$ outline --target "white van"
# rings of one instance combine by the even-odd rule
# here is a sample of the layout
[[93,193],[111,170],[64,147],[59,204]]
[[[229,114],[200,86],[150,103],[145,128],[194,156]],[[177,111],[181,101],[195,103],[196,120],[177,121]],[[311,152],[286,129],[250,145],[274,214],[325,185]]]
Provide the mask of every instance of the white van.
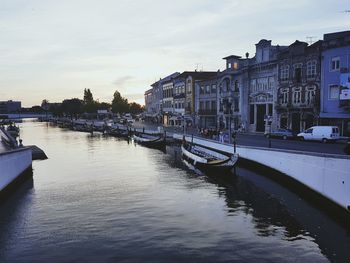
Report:
[[321,141],[325,143],[328,141],[335,141],[339,139],[340,138],[339,129],[337,126],[313,126],[305,131],[298,134],[297,137],[302,140],[310,140]]

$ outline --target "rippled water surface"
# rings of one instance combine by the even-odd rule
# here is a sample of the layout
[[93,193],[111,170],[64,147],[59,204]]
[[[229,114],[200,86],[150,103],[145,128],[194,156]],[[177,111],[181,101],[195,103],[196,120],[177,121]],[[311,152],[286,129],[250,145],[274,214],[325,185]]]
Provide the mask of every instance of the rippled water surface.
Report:
[[260,174],[240,167],[230,176],[207,176],[197,174],[184,166],[175,147],[168,147],[166,154],[161,151],[145,148],[126,141],[97,134],[93,135],[66,130],[38,122],[26,122],[21,124],[23,141],[25,145],[35,144],[44,149],[50,159],[33,163],[33,179],[25,182],[8,198],[0,203],[0,262],[180,262],[231,262],[235,261],[254,262],[350,262],[350,243],[349,228],[345,225],[338,223],[321,209],[314,207],[291,191]]

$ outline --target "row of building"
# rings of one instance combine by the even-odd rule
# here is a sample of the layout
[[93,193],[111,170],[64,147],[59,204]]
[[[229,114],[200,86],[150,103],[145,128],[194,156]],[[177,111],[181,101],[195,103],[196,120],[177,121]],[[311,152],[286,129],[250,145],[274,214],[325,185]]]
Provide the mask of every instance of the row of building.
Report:
[[182,73],[174,73],[152,84],[150,89],[145,92],[145,100],[146,116],[152,120],[161,122],[167,125],[181,125],[185,122],[189,125],[193,125],[203,128],[238,129],[251,132],[263,132],[280,128],[288,128],[298,132],[314,125],[338,125],[343,135],[350,135],[350,31],[334,33],[325,34],[323,39],[312,44],[296,41],[289,46],[272,45],[270,40],[261,40],[256,45],[256,52],[254,57],[250,58],[248,53],[243,57],[232,55],[224,58],[227,67],[222,71],[186,71]]

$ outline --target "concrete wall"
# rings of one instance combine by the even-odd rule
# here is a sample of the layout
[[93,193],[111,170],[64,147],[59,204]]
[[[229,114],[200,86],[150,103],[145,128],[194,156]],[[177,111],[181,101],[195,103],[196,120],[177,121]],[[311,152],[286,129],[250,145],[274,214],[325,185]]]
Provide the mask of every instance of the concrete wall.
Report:
[[[350,210],[350,157],[341,155],[321,154],[296,151],[292,151],[264,148],[242,146],[238,146],[237,151],[241,157],[264,165],[274,169],[298,181],[313,190],[344,208]],[[234,150],[232,145],[222,144],[212,141],[194,138],[194,143],[232,154]],[[182,135],[173,135],[177,139],[182,139]],[[186,140],[191,141],[191,137],[187,135]]]
[[20,149],[12,150],[0,154],[0,191],[1,191],[12,182],[28,168],[32,165],[32,156],[31,149],[25,148]]

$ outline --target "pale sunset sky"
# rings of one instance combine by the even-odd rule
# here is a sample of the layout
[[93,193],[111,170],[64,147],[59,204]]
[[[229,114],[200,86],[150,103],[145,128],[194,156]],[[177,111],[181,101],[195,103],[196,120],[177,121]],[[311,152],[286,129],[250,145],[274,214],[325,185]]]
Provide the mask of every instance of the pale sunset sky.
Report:
[[350,12],[344,12],[350,9],[350,0],[295,0],[291,1],[271,0],[179,0],[173,1],[151,0],[0,0],[0,100],[20,100],[25,107],[40,104],[43,99],[47,99],[51,102],[61,102],[64,98],[83,97],[83,88],[90,88],[96,100],[110,102],[114,91],[118,90],[131,101],[144,104],[143,94],[155,80],[177,71],[193,70],[197,67],[204,70],[216,70],[224,68],[223,57],[233,54],[243,56],[247,52],[254,57],[256,43],[263,38],[272,40],[272,44],[289,45],[296,40],[305,41],[307,36],[312,36],[314,41],[322,38],[324,33],[350,30]]

